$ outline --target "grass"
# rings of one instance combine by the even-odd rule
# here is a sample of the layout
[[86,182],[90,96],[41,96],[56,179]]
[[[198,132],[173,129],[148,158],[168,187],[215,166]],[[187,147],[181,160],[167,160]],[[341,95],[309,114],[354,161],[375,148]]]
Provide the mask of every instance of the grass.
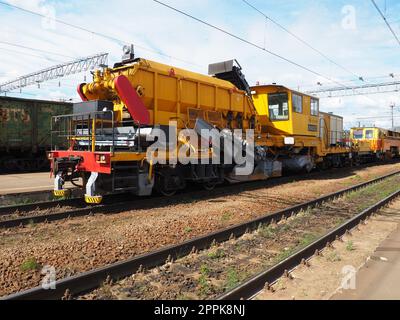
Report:
[[239,276],[237,272],[234,268],[230,268],[227,273],[226,280],[225,288],[228,290],[232,289],[237,286],[240,282]]
[[278,263],[286,259],[292,255],[296,251],[296,247],[292,247],[294,248],[289,248],[282,251],[275,257],[275,263]]
[[221,218],[222,221],[225,222],[230,221],[232,217],[232,214],[229,212],[224,212]]
[[311,233],[307,233],[300,239],[298,245],[293,247],[287,248],[279,253],[274,259],[275,263],[278,263],[288,258],[292,255],[297,251],[307,246],[316,240],[319,237],[316,235]]
[[208,257],[212,259],[218,259],[223,258],[225,257],[225,253],[224,250],[220,249],[217,249],[208,253]]
[[[378,201],[385,198],[394,192],[398,190],[398,177],[393,177],[387,179],[383,181],[366,187],[360,190],[352,192],[344,197],[345,200],[348,201],[356,202],[355,207],[356,205],[357,210],[361,211],[369,207],[374,204]],[[359,201],[359,198],[362,198],[362,201]]]
[[313,242],[317,239],[317,237],[316,235],[311,233],[307,233],[300,239],[299,244],[301,247],[305,247],[312,243]]
[[29,271],[38,270],[40,268],[40,264],[37,262],[35,258],[29,258],[22,263],[20,267],[22,271],[27,272],[25,271]]
[[193,229],[192,228],[188,226],[189,227],[185,227],[184,231],[185,233],[189,233],[193,231]]
[[204,297],[210,294],[211,288],[208,279],[210,271],[209,267],[206,265],[202,265],[200,268],[200,276],[198,282],[199,287],[200,295]]
[[260,235],[265,238],[270,239],[274,238],[275,237],[278,230],[277,228],[271,225],[263,225],[259,230],[259,235]]
[[31,218],[28,222],[27,226],[32,227],[34,227],[36,225],[34,221],[33,221]]
[[204,264],[200,267],[200,271],[201,275],[207,276],[208,278],[210,271],[210,270],[208,266]]
[[337,262],[341,261],[341,258],[337,252],[332,252],[327,255],[327,260],[331,262]]
[[242,244],[240,243],[235,243],[234,248],[235,251],[240,252],[242,249]]
[[352,251],[356,250],[355,249],[353,241],[348,241],[346,245],[346,250],[351,252]]

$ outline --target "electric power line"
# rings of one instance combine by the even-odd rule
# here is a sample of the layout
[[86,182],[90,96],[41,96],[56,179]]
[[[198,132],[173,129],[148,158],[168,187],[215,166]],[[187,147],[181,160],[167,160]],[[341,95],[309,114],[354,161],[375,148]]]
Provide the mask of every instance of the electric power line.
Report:
[[210,23],[200,19],[192,15],[178,9],[167,4],[157,0],[152,0],[155,2],[163,6],[183,15],[203,24],[209,27],[219,31],[229,36],[247,44],[265,52],[280,59],[298,67],[311,73],[327,80],[334,83],[338,84],[346,89],[346,86],[339,82],[335,80],[323,75],[320,73],[287,58],[283,56],[271,51],[264,48],[259,45],[234,34]]
[[[118,43],[119,44],[126,44],[131,42],[125,41],[109,35],[95,31],[58,19],[54,19],[55,22],[89,33]],[[145,47],[140,45],[134,44],[136,48],[137,47],[143,50],[154,53],[158,55],[162,56],[194,66],[203,67],[193,62],[189,61],[166,54],[162,52],[151,49]],[[43,14],[33,11],[14,5],[1,1],[0,0],[0,5],[4,5],[33,15],[39,16],[43,18],[49,18]]]
[[387,20],[385,16],[380,9],[376,3],[375,0],[371,0],[371,1],[376,9],[383,19],[385,23],[394,37],[400,46],[400,40],[396,34]]
[[333,64],[350,74],[351,74],[357,78],[357,80],[361,80],[362,82],[362,77],[354,73],[347,68],[341,65],[333,60],[325,54],[319,50],[317,49],[294,33],[281,24],[265,14],[265,13],[246,0],[242,0],[245,4],[252,8],[274,24],[286,32],[312,50],[316,52],[324,58]]
[[4,44],[10,46],[26,49],[33,51],[59,56],[71,59],[75,59],[77,57],[74,57],[62,54],[49,51],[31,47],[26,46],[18,44],[8,42],[4,41],[0,41],[0,44]]
[[19,51],[6,48],[1,48],[0,46],[0,50],[1,50],[17,54],[25,56],[29,56],[38,58],[43,59],[49,61],[58,62],[58,63],[62,61],[51,58],[43,56],[36,55],[28,53],[26,53]]

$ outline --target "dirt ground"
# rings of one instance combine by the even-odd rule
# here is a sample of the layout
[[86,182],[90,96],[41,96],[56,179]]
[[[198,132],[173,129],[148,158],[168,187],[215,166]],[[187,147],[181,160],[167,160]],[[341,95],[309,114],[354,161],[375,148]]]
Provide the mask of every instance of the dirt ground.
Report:
[[389,234],[398,228],[400,221],[400,199],[389,207],[382,210],[368,221],[366,225],[361,225],[349,235],[347,235],[343,238],[343,242],[337,241],[333,243],[333,248],[325,249],[322,256],[314,257],[310,260],[310,266],[300,266],[293,271],[292,275],[294,279],[282,278],[273,286],[273,290],[265,290],[254,299],[261,300],[328,300],[338,292],[355,289],[357,285],[357,281],[356,272],[363,266],[383,240],[387,238]]
[[400,169],[398,163],[358,169],[347,169],[323,178],[317,178],[278,185],[272,187],[241,191],[236,194],[209,199],[185,199],[184,203],[162,206],[152,209],[131,211],[113,215],[98,215],[71,219],[49,224],[31,225],[25,228],[0,230],[0,296],[39,285],[41,278],[40,269],[45,265],[55,266],[57,273],[57,279],[129,258],[138,254],[153,250],[163,246],[176,243],[279,210],[377,177]]
[[328,201],[315,208],[300,212],[296,216],[283,220],[277,224],[261,226],[256,230],[241,237],[220,244],[216,244],[211,248],[182,258],[157,268],[130,276],[112,285],[105,284],[95,291],[79,298],[83,299],[145,299],[149,300],[204,299],[213,299],[242,282],[283,260],[297,250],[306,246],[361,211],[396,191],[400,182],[400,177],[396,176],[386,180],[351,193],[333,201]]

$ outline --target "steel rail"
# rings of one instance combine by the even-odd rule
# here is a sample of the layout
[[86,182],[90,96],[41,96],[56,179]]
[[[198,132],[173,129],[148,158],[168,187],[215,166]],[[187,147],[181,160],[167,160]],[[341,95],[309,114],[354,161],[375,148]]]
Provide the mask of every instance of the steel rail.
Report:
[[16,205],[11,205],[1,206],[0,209],[0,216],[9,215],[16,211],[23,212],[33,211],[39,209],[39,210],[43,210],[53,208],[57,206],[64,206],[75,205],[75,207],[77,202],[76,200],[78,199],[63,199],[65,200],[43,201],[26,204]]
[[[10,219],[0,220],[0,229],[17,227],[32,224],[48,222],[52,222],[60,220],[97,214],[115,214],[124,211],[138,209],[154,204],[154,200],[163,199],[163,197],[155,198],[134,198],[129,200],[114,202],[113,204],[112,199],[116,200],[118,195],[110,195],[109,201],[111,201],[111,203],[104,204],[93,206],[82,204],[82,208],[75,208],[71,210],[53,213],[26,216]],[[76,201],[80,199],[74,199],[76,207]],[[0,214],[0,216],[4,216],[7,214]]]
[[[32,224],[57,221],[68,218],[79,217],[87,215],[102,213],[117,213],[122,209],[129,210],[135,208],[141,207],[141,203],[145,204],[152,199],[156,204],[158,200],[164,200],[165,197],[139,198],[128,198],[126,194],[115,194],[106,196],[103,204],[94,206],[89,206],[83,202],[79,202],[80,198],[69,199],[54,201],[39,202],[30,204],[20,205],[15,205],[0,207],[0,217],[11,215],[16,212],[26,212],[56,208],[57,206],[66,207],[68,206],[75,207],[75,209],[57,213],[38,215],[25,215],[21,217],[0,220],[0,229],[5,228],[10,228]],[[244,185],[249,187],[254,186],[258,186],[263,187],[277,185],[280,183],[294,179],[305,179],[323,174],[328,174],[334,171],[335,169],[321,172],[315,172],[307,174],[299,174],[272,179],[265,181],[257,181],[250,183],[237,184],[226,187],[222,190],[221,194],[225,194],[227,189],[236,187],[239,185]],[[194,192],[185,192],[184,196],[190,196],[191,193],[196,196],[200,195],[198,190]],[[361,166],[362,168],[372,166],[369,164]],[[204,195],[208,191],[203,191]],[[172,197],[168,199],[174,199]],[[120,200],[116,203],[119,198]]]
[[[0,216],[9,215],[16,211],[22,212],[26,212],[35,210],[39,209],[40,210],[49,209],[53,208],[57,206],[71,206],[82,207],[86,205],[82,200],[82,203],[77,203],[77,200],[81,200],[84,199],[80,197],[68,198],[70,199],[55,200],[41,201],[25,204],[0,205]],[[300,173],[267,180],[266,181],[274,183],[287,180],[293,179],[297,179],[308,178],[322,174],[328,174],[334,172],[338,168],[332,168],[323,172],[315,171],[311,173],[303,174]],[[8,195],[0,196],[6,199],[10,197],[12,198],[21,197],[25,197],[29,194],[30,195],[38,195],[47,194],[51,191],[42,192],[44,191],[36,191],[31,193],[16,193]],[[400,161],[390,161],[382,163],[370,163],[362,164],[355,167],[359,169],[384,165],[396,164],[400,163]],[[107,201],[108,198],[113,199],[113,197],[116,197],[124,195],[123,192],[122,194],[106,195],[103,199]],[[251,184],[256,184],[263,181],[256,181]],[[251,183],[242,183],[248,185]],[[231,186],[236,186],[239,184],[235,184]],[[353,167],[345,167],[348,169]]]
[[222,243],[234,237],[239,237],[252,230],[256,230],[261,225],[282,220],[311,207],[315,207],[328,201],[331,201],[350,192],[356,191],[367,186],[381,181],[399,174],[400,172],[398,171],[340,191],[270,214],[264,216],[250,221],[186,241],[180,244],[168,246],[152,252],[140,255],[124,261],[119,262],[57,281],[55,290],[46,290],[40,286],[4,297],[3,300],[50,300],[61,299],[67,291],[73,296],[84,293],[99,287],[108,279],[117,280],[131,275],[144,268],[148,269],[162,265],[168,260],[173,259],[175,260],[189,254],[195,250],[201,250],[209,248],[214,243]]
[[400,190],[395,192],[391,195],[365,210],[335,229],[331,231],[303,249],[298,251],[283,261],[267,270],[257,275],[228,292],[218,297],[218,300],[245,300],[250,299],[255,296],[265,288],[266,284],[270,285],[275,283],[279,279],[302,263],[302,261],[306,261],[329,245],[334,241],[343,236],[346,232],[351,230],[377,211],[386,206],[396,198],[400,196]]
[[[81,197],[74,197],[72,198],[57,200],[42,201],[26,204],[18,205],[14,205],[0,206],[0,217],[3,216],[10,215],[17,211],[20,212],[28,212],[36,210],[43,210],[55,208],[58,206],[65,207],[72,206],[70,207],[80,208],[89,207],[93,208],[93,205],[89,205],[84,202]],[[125,196],[124,194],[113,194],[104,196],[104,204],[97,206],[101,207],[113,202]],[[22,197],[25,194],[21,194]]]

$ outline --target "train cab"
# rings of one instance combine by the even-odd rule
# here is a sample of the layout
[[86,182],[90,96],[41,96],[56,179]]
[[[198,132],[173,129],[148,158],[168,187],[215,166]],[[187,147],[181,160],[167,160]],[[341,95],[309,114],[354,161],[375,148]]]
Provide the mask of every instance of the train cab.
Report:
[[376,127],[359,127],[350,129],[350,137],[353,147],[357,149],[360,156],[367,157],[382,159],[388,159],[399,156],[400,144],[400,133],[393,131],[380,128]]
[[291,136],[295,135],[300,136],[317,137],[319,133],[318,131],[319,121],[319,99],[305,94],[294,91],[282,86],[271,85],[265,86],[257,86],[252,88],[254,104],[261,119],[263,126],[272,134],[281,134]]
[[350,149],[341,144],[343,132],[343,118],[327,113],[320,112],[319,98],[314,97],[279,85],[264,85],[252,87],[252,96],[258,116],[258,122],[261,126],[261,131],[273,145],[272,150],[281,159],[283,166],[296,171],[303,169],[309,170],[320,163],[325,162],[324,166],[340,166],[345,163]]

